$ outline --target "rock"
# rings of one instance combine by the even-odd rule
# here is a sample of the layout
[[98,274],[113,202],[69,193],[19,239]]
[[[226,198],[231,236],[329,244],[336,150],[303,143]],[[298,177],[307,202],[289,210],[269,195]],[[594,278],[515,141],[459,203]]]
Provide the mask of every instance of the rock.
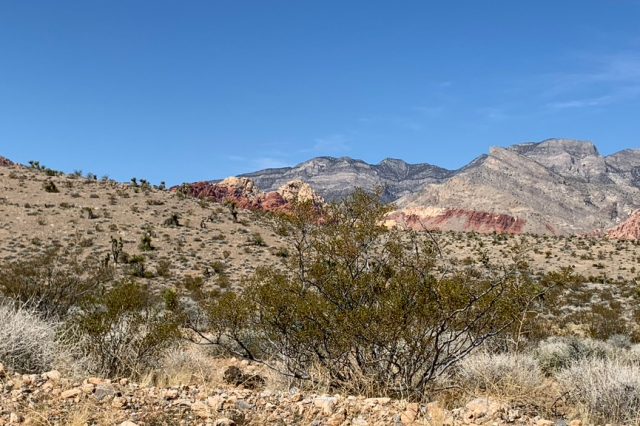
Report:
[[629,216],[624,222],[617,226],[607,231],[607,236],[611,238],[617,239],[630,240],[640,240],[640,209]]
[[540,420],[536,421],[536,426],[554,426],[556,422],[552,421],[543,419],[538,419]]
[[42,374],[43,378],[51,380],[55,382],[59,381],[61,378],[61,374],[59,371],[55,370],[51,370]]
[[164,392],[164,399],[169,400],[177,399],[179,395],[179,391],[176,389],[166,389]]
[[[94,390],[93,395],[99,402],[106,398],[114,396],[116,392],[113,385],[106,383],[96,385]],[[88,385],[92,385],[90,382]]]
[[501,410],[502,406],[498,402],[488,398],[477,398],[466,404],[463,417],[465,421],[478,423],[479,420],[484,421],[491,419]]
[[223,407],[224,402],[224,398],[220,396],[216,395],[217,396],[212,396],[207,398],[207,405],[213,409],[215,411],[221,411]]
[[214,426],[235,426],[236,424],[234,421],[228,418],[219,418],[221,419],[217,419],[214,423]]
[[59,396],[63,399],[68,399],[73,398],[81,394],[82,393],[81,389],[77,388],[73,388],[62,392]]
[[85,394],[89,394],[93,393],[95,389],[95,385],[88,383],[86,383],[82,385],[81,384],[80,388]]
[[9,416],[9,423],[11,424],[15,424],[22,423],[24,419],[20,414],[13,412],[11,412]]
[[123,408],[127,406],[128,404],[126,398],[117,396],[113,398],[111,405],[114,408]]
[[335,397],[326,396],[322,396],[314,399],[313,404],[317,407],[322,409],[324,414],[327,415],[333,414],[334,408],[339,398]]
[[95,377],[91,377],[87,379],[87,383],[90,383],[96,385],[106,384],[110,384],[112,382],[108,379],[104,379]]

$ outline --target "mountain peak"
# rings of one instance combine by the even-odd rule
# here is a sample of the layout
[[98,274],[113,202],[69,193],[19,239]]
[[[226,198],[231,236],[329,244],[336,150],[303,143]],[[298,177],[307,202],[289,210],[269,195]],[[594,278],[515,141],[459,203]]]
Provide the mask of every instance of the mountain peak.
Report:
[[599,153],[595,145],[589,141],[576,140],[570,139],[553,138],[535,143],[526,143],[513,145],[507,148],[520,154],[526,156],[553,156],[561,154],[568,154],[572,157],[578,158],[582,158],[590,156],[598,156]]

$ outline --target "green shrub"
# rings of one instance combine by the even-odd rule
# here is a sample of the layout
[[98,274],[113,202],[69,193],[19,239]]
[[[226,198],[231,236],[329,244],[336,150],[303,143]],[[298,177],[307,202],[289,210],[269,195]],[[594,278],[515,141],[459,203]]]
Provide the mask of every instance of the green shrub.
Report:
[[378,197],[357,190],[353,195],[342,203],[329,206],[320,214],[312,204],[296,204],[291,214],[282,218],[294,250],[290,258],[290,273],[279,272],[275,267],[260,268],[239,295],[229,292],[209,302],[208,309],[213,335],[210,341],[234,355],[265,362],[299,379],[313,380],[315,371],[326,377],[333,388],[354,392],[420,398],[432,382],[488,339],[507,331],[532,305],[540,289],[529,278],[526,270],[516,266],[499,274],[486,269],[441,275],[436,268],[437,246],[424,235],[402,233],[381,225],[391,207],[383,205]]
[[155,365],[162,357],[165,351],[171,347],[179,336],[178,321],[168,312],[160,308],[157,300],[153,298],[146,288],[132,281],[123,281],[116,284],[102,296],[85,303],[82,310],[69,323],[70,330],[76,337],[78,347],[92,362],[96,373],[109,377],[138,376]]
[[73,306],[79,304],[85,299],[101,293],[106,285],[112,278],[112,270],[104,267],[99,262],[90,260],[81,261],[72,254],[58,250],[50,250],[44,254],[22,261],[6,263],[0,267],[0,293],[19,305],[33,308],[46,318],[57,318],[64,317]]
[[59,191],[57,187],[53,181],[49,180],[43,183],[43,188],[46,192],[51,193],[58,193]]

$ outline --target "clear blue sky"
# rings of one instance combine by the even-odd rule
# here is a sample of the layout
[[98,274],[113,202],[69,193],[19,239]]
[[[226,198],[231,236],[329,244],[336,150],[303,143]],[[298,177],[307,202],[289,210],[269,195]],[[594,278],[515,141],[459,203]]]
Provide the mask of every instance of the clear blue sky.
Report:
[[326,0],[124,1],[4,0],[0,2],[0,154],[21,162],[36,159],[53,168],[69,171],[80,169],[126,181],[133,176],[172,183],[222,177],[272,166],[292,165],[318,155],[349,156],[376,163],[387,156],[457,168],[492,146],[561,137],[593,140],[605,154],[640,145],[640,0],[468,0],[432,1]]

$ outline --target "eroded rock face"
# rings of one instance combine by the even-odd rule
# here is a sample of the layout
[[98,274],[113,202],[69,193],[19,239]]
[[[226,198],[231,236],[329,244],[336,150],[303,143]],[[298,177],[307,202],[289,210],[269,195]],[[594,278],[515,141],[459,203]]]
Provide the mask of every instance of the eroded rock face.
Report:
[[239,208],[248,210],[273,212],[280,211],[287,211],[293,202],[300,201],[311,201],[320,206],[324,201],[322,197],[318,196],[309,185],[299,180],[290,182],[282,186],[278,191],[266,192],[259,190],[251,179],[240,177],[230,177],[218,183],[200,182],[184,185],[176,189],[190,196],[219,203],[232,202]]
[[0,156],[0,165],[1,167],[5,167],[14,165],[14,163],[8,159],[4,157]]
[[315,204],[323,204],[324,202],[323,198],[317,194],[311,187],[310,185],[300,180],[294,180],[282,185],[276,192],[281,195],[284,200],[288,202],[312,202]]
[[640,239],[640,209],[631,215],[628,219],[619,225],[609,230],[607,234],[610,238],[628,240],[636,240]]
[[400,212],[393,214],[389,217],[389,224],[396,224],[416,230],[448,230],[485,233],[503,233],[518,234],[522,233],[526,223],[526,220],[505,214],[499,214],[487,212],[458,209],[416,209],[406,212]]

